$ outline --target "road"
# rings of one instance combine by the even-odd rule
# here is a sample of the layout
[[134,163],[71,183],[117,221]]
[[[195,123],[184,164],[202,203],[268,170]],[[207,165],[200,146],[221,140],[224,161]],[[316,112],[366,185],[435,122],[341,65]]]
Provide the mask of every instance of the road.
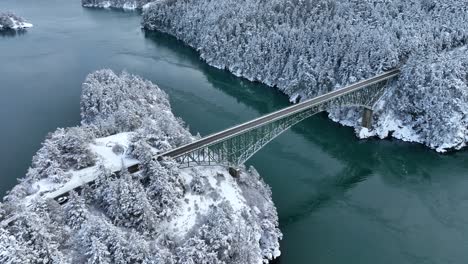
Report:
[[235,136],[244,132],[288,116],[300,112],[328,101],[363,88],[395,77],[400,73],[400,69],[395,69],[376,76],[328,93],[282,109],[247,122],[207,136],[199,140],[182,146],[159,155],[159,157],[170,157],[175,158],[197,149],[202,148],[208,145],[216,143],[230,137]]

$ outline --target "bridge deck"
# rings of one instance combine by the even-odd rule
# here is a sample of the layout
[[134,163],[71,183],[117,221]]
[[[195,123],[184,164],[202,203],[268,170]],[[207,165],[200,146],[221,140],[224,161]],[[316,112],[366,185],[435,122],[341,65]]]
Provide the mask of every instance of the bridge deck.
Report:
[[275,121],[279,119],[305,110],[333,99],[358,90],[383,81],[393,78],[399,74],[399,69],[395,69],[356,83],[348,86],[305,101],[263,116],[247,122],[207,136],[201,139],[161,154],[160,156],[175,158],[190,152],[218,142],[255,128]]

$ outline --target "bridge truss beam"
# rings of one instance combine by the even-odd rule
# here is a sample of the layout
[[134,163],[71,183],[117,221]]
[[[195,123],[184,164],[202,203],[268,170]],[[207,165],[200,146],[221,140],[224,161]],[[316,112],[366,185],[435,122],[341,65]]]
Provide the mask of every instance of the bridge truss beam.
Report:
[[363,88],[326,101],[299,112],[287,115],[262,125],[213,143],[172,158],[178,161],[181,167],[220,165],[232,167],[238,167],[244,163],[267,144],[271,141],[296,124],[318,113],[334,107],[353,106],[362,107],[366,109],[373,110],[374,105],[383,94],[386,86],[389,80],[371,85]]

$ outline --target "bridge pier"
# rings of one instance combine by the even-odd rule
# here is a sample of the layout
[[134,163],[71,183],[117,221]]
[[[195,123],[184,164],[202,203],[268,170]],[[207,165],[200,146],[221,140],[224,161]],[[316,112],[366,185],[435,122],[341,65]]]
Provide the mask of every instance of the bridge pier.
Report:
[[373,110],[366,108],[364,108],[362,119],[362,123],[361,125],[366,128],[371,129],[372,125],[372,120]]

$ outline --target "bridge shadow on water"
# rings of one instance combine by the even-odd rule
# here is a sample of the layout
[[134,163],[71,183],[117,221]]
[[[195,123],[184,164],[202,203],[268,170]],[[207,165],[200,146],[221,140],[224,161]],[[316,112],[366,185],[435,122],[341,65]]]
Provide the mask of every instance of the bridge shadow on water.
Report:
[[[246,165],[254,165],[273,190],[273,197],[278,208],[280,220],[280,227],[284,233],[287,241],[288,227],[335,202],[345,200],[347,192],[372,177],[380,177],[384,183],[394,187],[409,190],[417,189],[432,181],[442,181],[447,179],[434,171],[440,171],[440,163],[449,168],[457,168],[462,171],[468,169],[468,152],[465,151],[447,155],[441,155],[421,145],[388,139],[384,140],[376,139],[359,140],[355,135],[353,129],[342,126],[329,120],[326,113],[321,113],[301,122],[279,137],[255,155]],[[287,97],[277,90],[262,84],[236,77],[227,71],[214,68],[202,61],[196,51],[169,35],[157,32],[145,32],[145,37],[168,49],[174,50],[202,72],[208,82],[215,88],[232,97],[239,103],[249,107],[260,116],[290,105]],[[286,202],[293,193],[288,193],[286,181],[305,185],[311,192],[304,192],[303,197],[297,202],[291,205]],[[330,172],[314,171],[317,166],[327,167],[321,164],[321,159],[314,157],[317,153],[329,159],[335,160],[340,168],[330,168]],[[302,154],[291,154],[287,148],[292,140],[296,140],[300,138]],[[292,167],[290,174],[285,167],[292,158],[298,162],[300,169]],[[287,179],[278,179],[281,171]],[[272,262],[281,264],[281,258]],[[249,116],[243,121],[247,121],[254,117]],[[316,174],[325,174],[316,178]],[[454,174],[446,177],[458,177]]]

